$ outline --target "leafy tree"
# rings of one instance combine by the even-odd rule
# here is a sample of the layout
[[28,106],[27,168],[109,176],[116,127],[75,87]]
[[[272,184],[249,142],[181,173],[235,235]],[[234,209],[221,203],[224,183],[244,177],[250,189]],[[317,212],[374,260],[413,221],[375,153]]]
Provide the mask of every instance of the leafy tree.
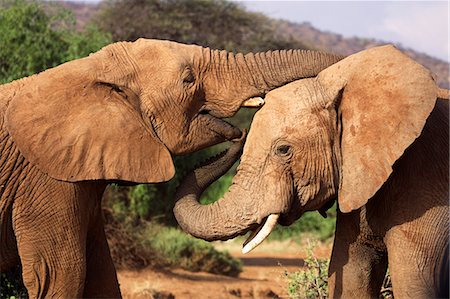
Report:
[[306,48],[299,42],[279,37],[276,33],[271,20],[262,14],[247,11],[237,3],[221,0],[109,0],[103,6],[100,13],[97,17],[97,24],[104,30],[110,30],[114,40],[124,40],[133,41],[140,37],[172,40],[185,43],[196,44],[213,48],[244,52],[286,48]]
[[22,0],[0,0],[0,52],[0,83],[5,83],[19,78],[37,73],[72,59],[83,57],[109,43],[111,39],[109,35],[101,32],[94,26],[90,26],[83,32],[76,32],[75,27],[75,19],[72,12],[57,6]]

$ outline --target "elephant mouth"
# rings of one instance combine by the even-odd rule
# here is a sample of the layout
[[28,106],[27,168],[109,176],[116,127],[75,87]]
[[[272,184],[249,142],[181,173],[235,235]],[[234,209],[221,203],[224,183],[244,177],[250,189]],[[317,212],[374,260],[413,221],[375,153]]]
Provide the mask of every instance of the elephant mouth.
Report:
[[[301,218],[306,211],[313,211],[317,210],[323,218],[327,218],[327,212],[334,204],[337,199],[336,197],[333,197],[318,207],[314,206],[311,208],[307,210],[303,207],[299,206],[295,208],[291,207],[291,209],[286,213],[281,214],[278,223],[283,226],[288,226],[292,225],[295,221]],[[297,195],[293,202],[299,202],[298,197]]]
[[280,209],[280,212],[272,213],[265,217],[261,223],[254,229],[250,229],[251,233],[245,242],[244,242],[242,251],[244,254],[249,252],[255,248],[265,240],[270,234],[276,226],[278,224],[285,226],[289,226],[291,224],[300,217],[304,213],[300,213],[300,214],[293,209],[292,205],[297,198],[297,194],[291,200],[291,206],[289,210]]
[[270,234],[275,227],[281,214],[271,214],[263,219],[262,223],[252,231],[247,239],[243,245],[242,253],[248,253],[262,243]]
[[289,226],[295,222],[295,221],[301,217],[303,213],[298,214],[290,213],[285,213],[287,214],[282,214],[280,218],[279,219],[279,224],[283,226]]
[[303,212],[298,213],[298,212],[289,211],[288,213],[281,213],[271,214],[263,219],[261,223],[254,228],[250,229],[251,233],[243,244],[242,253],[248,253],[262,243],[270,234],[278,223],[283,226],[288,226],[290,225],[302,216]]

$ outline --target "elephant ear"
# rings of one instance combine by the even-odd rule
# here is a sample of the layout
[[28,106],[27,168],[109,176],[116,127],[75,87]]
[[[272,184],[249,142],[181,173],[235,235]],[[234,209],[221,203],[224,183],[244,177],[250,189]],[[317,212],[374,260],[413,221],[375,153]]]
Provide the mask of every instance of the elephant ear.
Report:
[[[393,165],[402,155],[406,149],[420,135],[429,115],[434,108],[438,89],[430,72],[422,66],[415,62],[392,46],[384,46],[364,51],[349,57],[325,71],[325,81],[335,86],[334,91],[335,95],[341,94],[339,109],[342,121],[341,144],[341,177],[338,196],[339,207],[342,212],[349,212],[365,205],[375,194],[389,177],[392,172]],[[335,76],[339,73],[344,75],[339,78]]]
[[87,180],[119,180],[146,183],[168,181],[174,174],[174,166],[169,151],[158,138],[152,128],[149,120],[142,117],[137,96],[129,90],[121,88],[111,83],[82,79],[92,72],[85,70],[78,72],[79,66],[72,63],[68,63],[25,80],[22,87],[10,101],[6,114],[6,126],[12,138],[25,158],[39,169],[55,179],[73,182]]

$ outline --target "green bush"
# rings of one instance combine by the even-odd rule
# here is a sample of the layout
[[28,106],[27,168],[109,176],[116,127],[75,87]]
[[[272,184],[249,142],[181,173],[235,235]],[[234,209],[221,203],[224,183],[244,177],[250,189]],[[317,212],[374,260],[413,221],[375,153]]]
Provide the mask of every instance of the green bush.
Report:
[[79,58],[98,50],[103,46],[111,42],[111,35],[98,31],[94,25],[89,25],[83,33],[75,30],[75,19],[71,11],[62,8],[58,6],[23,0],[0,0],[0,83],[5,83],[19,78],[37,73],[72,59]]
[[149,266],[156,268],[168,266],[177,266],[192,271],[201,271],[232,276],[236,276],[241,272],[242,266],[240,260],[234,258],[227,253],[216,250],[210,243],[194,238],[186,234],[177,228],[167,227],[155,222],[149,222],[141,219],[137,221],[133,218],[123,212],[113,213],[109,210],[104,210],[106,222],[105,229],[110,247],[113,260],[117,268],[128,268],[137,269]]
[[129,208],[129,212],[137,216],[135,217],[147,218],[146,216],[150,214],[152,208],[151,203],[151,199],[155,197],[155,192],[156,194],[157,188],[153,185],[138,185],[129,189],[128,196],[130,201]]
[[288,293],[292,299],[324,299],[328,298],[328,272],[329,260],[325,259],[319,259],[312,253],[316,243],[310,243],[307,248],[307,256],[304,261],[305,263],[305,269],[290,273],[286,271],[285,274],[288,280]]
[[[321,259],[316,257],[313,252],[317,242],[310,242],[308,239],[307,256],[304,261],[305,263],[304,268],[298,271],[292,272],[285,271],[285,277],[287,278],[288,282],[287,288],[289,296],[294,299],[324,299],[328,298],[328,275],[329,259]],[[379,299],[394,299],[391,280],[389,273],[387,270],[379,295]]]
[[242,270],[242,265],[239,259],[234,258],[227,252],[217,251],[210,243],[194,238],[175,228],[161,227],[156,231],[153,229],[143,231],[147,238],[144,245],[152,247],[168,261],[171,265],[175,265],[191,271],[203,271],[216,274],[221,274],[231,276],[237,276]]

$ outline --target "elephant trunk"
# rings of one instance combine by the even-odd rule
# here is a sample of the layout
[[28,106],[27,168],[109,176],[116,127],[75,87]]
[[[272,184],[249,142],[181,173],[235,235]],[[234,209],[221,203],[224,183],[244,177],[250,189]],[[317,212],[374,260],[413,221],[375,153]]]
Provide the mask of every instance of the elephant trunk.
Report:
[[212,51],[208,49],[204,49],[202,61],[207,61],[206,65],[208,66],[204,82],[207,92],[206,97],[211,106],[209,110],[214,111],[216,115],[212,114],[217,117],[229,117],[233,115],[245,101],[251,98],[264,96],[269,91],[285,84],[299,79],[316,76],[322,70],[344,58],[343,56],[335,55],[318,51],[306,50],[291,50],[271,51],[258,53],[240,54],[234,54],[224,51]]
[[250,81],[255,83],[261,93],[265,94],[271,90],[285,84],[299,79],[316,76],[319,72],[344,58],[345,57],[322,52],[307,50],[284,50],[280,51],[270,51],[263,53],[249,53],[243,57],[252,75],[252,80]]
[[199,198],[204,190],[227,171],[241,155],[245,136],[245,132],[239,141],[235,142],[227,152],[223,153],[209,161],[203,166],[198,168],[189,174],[183,181],[177,191],[175,196],[176,202],[174,209],[174,213],[177,220],[182,229],[194,236],[208,241],[219,240],[225,240],[247,232],[255,222],[255,212],[239,204],[246,202],[240,197],[246,197],[244,192],[235,192],[231,191],[225,194],[224,198],[210,205],[200,205]]

